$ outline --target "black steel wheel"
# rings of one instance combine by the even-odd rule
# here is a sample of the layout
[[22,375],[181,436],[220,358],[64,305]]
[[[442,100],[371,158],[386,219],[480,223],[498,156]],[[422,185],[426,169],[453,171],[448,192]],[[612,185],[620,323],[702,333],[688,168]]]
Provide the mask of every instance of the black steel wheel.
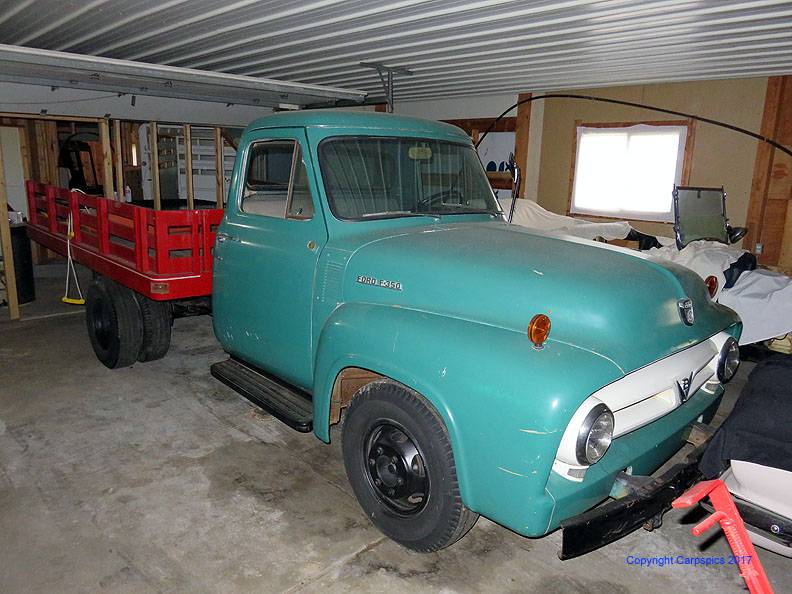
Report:
[[471,528],[479,516],[462,504],[450,440],[443,421],[433,407],[419,394],[395,382],[382,380],[368,384],[356,394],[346,413],[342,435],[344,460],[348,478],[360,504],[375,525],[386,535],[403,546],[419,552],[435,551],[453,544]]
[[89,286],[86,296],[86,321],[89,337],[96,356],[105,366],[112,369],[129,366],[136,362],[142,342],[143,326],[140,311],[132,291],[104,277],[98,277]]
[[429,487],[429,476],[422,456],[415,444],[404,428],[385,422],[372,428],[365,442],[364,450],[367,461],[367,477],[382,503],[398,514],[408,515],[420,512],[426,504]]

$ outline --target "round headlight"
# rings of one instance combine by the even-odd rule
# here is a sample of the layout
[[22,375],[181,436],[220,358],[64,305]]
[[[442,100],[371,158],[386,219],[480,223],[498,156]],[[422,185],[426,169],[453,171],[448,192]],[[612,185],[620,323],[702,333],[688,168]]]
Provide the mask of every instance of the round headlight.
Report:
[[614,418],[612,413],[605,404],[598,404],[586,416],[579,430],[576,446],[576,456],[580,464],[594,464],[606,453],[612,441],[614,426]]
[[717,376],[720,381],[724,383],[730,381],[734,376],[740,364],[740,355],[738,341],[732,337],[729,337],[724,344],[719,355],[717,367]]

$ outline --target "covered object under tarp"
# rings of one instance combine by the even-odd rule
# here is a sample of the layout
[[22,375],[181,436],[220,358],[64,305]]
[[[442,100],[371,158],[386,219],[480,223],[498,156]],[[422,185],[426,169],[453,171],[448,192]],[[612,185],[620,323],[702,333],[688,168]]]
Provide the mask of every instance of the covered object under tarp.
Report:
[[744,461],[792,472],[792,356],[779,356],[758,364],[751,374],[732,412],[713,437],[700,463],[702,471],[707,478],[717,476],[729,466],[732,460]]

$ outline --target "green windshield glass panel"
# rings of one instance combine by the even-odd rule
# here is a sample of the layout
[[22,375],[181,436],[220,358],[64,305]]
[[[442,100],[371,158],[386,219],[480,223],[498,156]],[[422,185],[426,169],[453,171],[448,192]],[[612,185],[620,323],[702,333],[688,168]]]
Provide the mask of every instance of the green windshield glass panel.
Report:
[[368,137],[337,137],[324,140],[318,148],[321,168],[328,200],[333,213],[340,219],[360,219],[394,216],[407,216],[419,214],[442,215],[473,213],[499,213],[499,209],[477,155],[472,147],[448,142],[408,138]]

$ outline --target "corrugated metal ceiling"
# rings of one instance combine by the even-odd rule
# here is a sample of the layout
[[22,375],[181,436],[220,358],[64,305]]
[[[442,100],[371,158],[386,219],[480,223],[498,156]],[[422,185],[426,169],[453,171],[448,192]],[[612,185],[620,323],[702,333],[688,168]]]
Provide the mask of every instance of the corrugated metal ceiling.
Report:
[[534,91],[649,82],[739,77],[792,73],[792,2],[776,0],[732,1],[634,0],[575,1],[415,0],[320,0],[299,2],[242,0],[221,3],[216,0],[21,0],[0,3],[0,42],[47,49],[362,90],[382,95],[377,72],[360,66],[362,60],[413,69],[414,76],[397,76],[396,99],[421,98],[513,91]]

